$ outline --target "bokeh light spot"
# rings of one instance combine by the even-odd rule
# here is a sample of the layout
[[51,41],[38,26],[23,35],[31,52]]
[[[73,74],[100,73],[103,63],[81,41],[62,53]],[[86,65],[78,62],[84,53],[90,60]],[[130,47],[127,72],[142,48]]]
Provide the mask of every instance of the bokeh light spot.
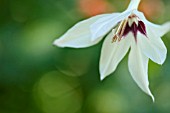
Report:
[[79,83],[76,78],[67,77],[63,74],[59,72],[55,71],[46,74],[42,77],[35,87],[35,99],[36,99],[38,104],[42,110],[46,113],[68,113],[69,110],[69,113],[75,113],[81,109],[82,103],[82,95],[81,88]]
[[112,91],[106,90],[96,90],[98,91],[94,91],[89,97],[87,103],[87,107],[89,108],[90,112],[91,113],[91,112],[98,113],[123,113],[128,112],[127,106],[127,102],[126,101],[123,97],[123,96],[118,93]]

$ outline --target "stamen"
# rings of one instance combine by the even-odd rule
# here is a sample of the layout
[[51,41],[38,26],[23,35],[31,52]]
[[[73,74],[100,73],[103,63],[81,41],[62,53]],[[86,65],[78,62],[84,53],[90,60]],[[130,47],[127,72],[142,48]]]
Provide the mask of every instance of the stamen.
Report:
[[125,19],[120,33],[119,37],[119,41],[120,41],[122,37],[126,27],[126,25],[128,21],[128,19]]
[[121,22],[116,32],[116,34],[119,34],[122,28],[123,23],[124,25],[124,20],[122,21]]
[[115,35],[112,40],[112,44],[114,42],[116,42],[117,38],[119,42],[121,40],[126,27],[126,25],[128,21],[128,19],[126,19],[122,21],[121,22],[118,27],[116,31]]
[[112,44],[113,42],[117,42],[116,41],[118,38],[119,37],[115,34],[112,40]]

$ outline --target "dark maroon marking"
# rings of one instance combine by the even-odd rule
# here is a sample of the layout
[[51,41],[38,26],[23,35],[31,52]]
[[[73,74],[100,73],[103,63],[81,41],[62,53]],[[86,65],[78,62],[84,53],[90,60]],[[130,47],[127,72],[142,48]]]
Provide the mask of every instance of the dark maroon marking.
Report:
[[127,24],[125,30],[123,34],[123,36],[125,36],[130,32],[132,32],[134,36],[136,42],[137,40],[137,33],[138,31],[147,37],[145,24],[141,21],[138,21],[138,27],[135,22],[134,22],[130,28],[129,24]]
[[146,31],[146,29],[145,24],[141,21],[139,21],[138,24],[139,24],[139,28],[138,28],[141,33],[146,36],[147,36]]

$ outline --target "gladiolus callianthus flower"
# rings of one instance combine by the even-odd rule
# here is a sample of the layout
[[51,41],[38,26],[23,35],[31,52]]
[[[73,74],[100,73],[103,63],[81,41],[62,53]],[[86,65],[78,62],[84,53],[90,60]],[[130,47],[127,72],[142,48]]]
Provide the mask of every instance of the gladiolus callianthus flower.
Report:
[[131,0],[131,1],[128,7],[125,11],[121,13],[103,14],[92,17],[86,20],[82,21],[78,23],[70,29],[62,36],[59,39],[55,40],[54,44],[60,47],[84,48],[97,44],[102,38],[106,37],[103,43],[101,52],[99,68],[101,80],[115,71],[118,65],[130,48],[128,63],[129,71],[132,77],[139,87],[147,94],[151,96],[154,102],[154,98],[149,88],[148,73],[148,63],[149,59],[159,64],[163,64],[166,58],[167,50],[161,38],[165,34],[170,30],[170,21],[162,25],[157,25],[152,23],[147,20],[142,12],[138,11],[138,6],[141,0]]

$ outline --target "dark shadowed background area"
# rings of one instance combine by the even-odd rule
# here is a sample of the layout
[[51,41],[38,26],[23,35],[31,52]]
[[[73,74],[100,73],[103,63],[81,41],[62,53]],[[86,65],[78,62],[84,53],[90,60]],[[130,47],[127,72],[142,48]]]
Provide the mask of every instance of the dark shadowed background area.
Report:
[[[163,40],[168,49],[168,54],[165,63],[161,66],[149,61],[149,72],[150,87],[156,99],[155,103],[153,103],[150,97],[141,91],[131,77],[128,71],[127,60],[127,55],[119,65],[116,71],[104,80],[100,82],[98,68],[99,63],[100,51],[102,45],[102,41],[97,45],[87,48],[82,49],[62,48],[58,48],[52,44],[55,39],[59,37],[77,22],[97,14],[121,11],[125,10],[130,0],[49,0],[0,0],[0,113],[166,113],[170,112],[170,32],[163,37]],[[170,20],[170,0],[142,0],[140,7],[150,21],[160,24]]]

